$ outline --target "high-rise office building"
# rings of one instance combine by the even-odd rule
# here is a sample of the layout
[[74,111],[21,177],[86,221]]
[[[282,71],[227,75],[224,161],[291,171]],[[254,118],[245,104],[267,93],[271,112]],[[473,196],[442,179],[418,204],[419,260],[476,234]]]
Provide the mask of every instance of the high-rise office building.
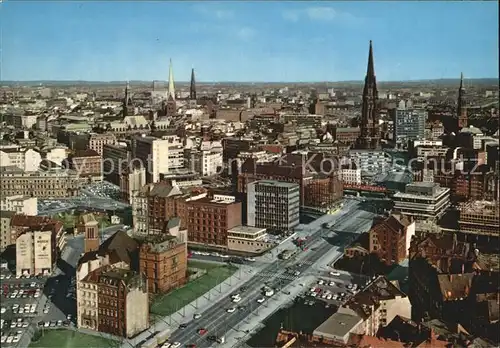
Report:
[[287,232],[299,224],[300,194],[300,188],[299,184],[269,180],[263,180],[255,182],[249,183],[247,192],[248,202],[248,225],[256,227],[266,228],[272,232]]
[[398,142],[405,142],[409,140],[419,140],[425,138],[425,126],[427,118],[427,112],[423,109],[414,109],[398,108],[393,110],[394,126],[394,139]]

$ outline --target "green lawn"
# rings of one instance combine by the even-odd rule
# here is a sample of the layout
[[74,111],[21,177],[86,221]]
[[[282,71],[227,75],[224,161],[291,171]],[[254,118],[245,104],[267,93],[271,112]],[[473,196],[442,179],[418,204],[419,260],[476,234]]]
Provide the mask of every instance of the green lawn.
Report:
[[185,306],[211,289],[222,282],[233,274],[238,269],[235,266],[221,265],[199,262],[193,262],[189,261],[188,267],[201,268],[208,270],[206,274],[190,282],[184,286],[169,293],[164,295],[160,295],[154,299],[150,309],[150,314],[153,316],[165,316],[173,313]]
[[75,348],[79,347],[94,348],[115,347],[119,346],[119,342],[96,336],[89,335],[77,332],[78,331],[60,329],[56,330],[44,330],[43,336],[41,336],[39,340],[30,344],[29,348],[41,348],[45,347],[64,348]]
[[[64,224],[64,228],[66,229],[75,227],[75,221],[77,217],[78,216],[67,213],[59,213],[55,215],[54,214],[53,218],[60,221]],[[103,217],[96,215],[96,219],[99,223],[99,227],[101,228],[105,228],[111,225],[109,220],[105,217]]]
[[205,262],[201,261],[192,260],[188,260],[188,268],[196,268],[200,269],[207,270],[207,271],[215,268],[219,268],[222,266],[221,264]]

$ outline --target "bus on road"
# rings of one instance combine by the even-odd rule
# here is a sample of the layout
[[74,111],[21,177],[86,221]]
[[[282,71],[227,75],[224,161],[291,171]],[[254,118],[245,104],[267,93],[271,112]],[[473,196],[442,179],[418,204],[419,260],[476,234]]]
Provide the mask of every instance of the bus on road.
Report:
[[280,254],[280,258],[284,260],[287,260],[295,254],[295,252],[291,250],[285,250]]

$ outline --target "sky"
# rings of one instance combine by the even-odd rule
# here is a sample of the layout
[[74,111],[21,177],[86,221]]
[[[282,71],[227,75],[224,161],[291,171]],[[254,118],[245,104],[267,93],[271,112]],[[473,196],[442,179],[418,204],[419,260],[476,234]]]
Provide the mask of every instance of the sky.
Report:
[[85,2],[63,1],[26,1],[4,0],[0,5],[0,24],[2,31],[2,80],[82,80],[90,81],[167,80],[169,59],[173,62],[175,81],[189,81],[191,69],[195,69],[197,81],[293,82],[362,80],[366,73],[369,40],[373,40],[374,57],[377,80],[382,81],[458,78],[463,71],[465,78],[498,77],[498,5],[496,1],[437,1],[333,2],[209,1],[204,2],[144,1],[89,1]]

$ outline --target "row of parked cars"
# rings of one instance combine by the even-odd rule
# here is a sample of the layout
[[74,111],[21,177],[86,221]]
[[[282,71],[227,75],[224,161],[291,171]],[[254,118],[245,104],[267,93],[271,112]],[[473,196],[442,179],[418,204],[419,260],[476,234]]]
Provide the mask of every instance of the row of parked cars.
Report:
[[17,318],[15,319],[9,320],[5,320],[5,322],[2,318],[2,330],[4,327],[7,328],[13,329],[18,328],[26,328],[29,326],[29,322],[26,320],[22,318]]
[[5,289],[1,289],[1,291],[5,298],[15,299],[28,298],[39,298],[41,295],[41,289],[37,288],[39,289],[16,289],[11,291],[11,292]]
[[8,345],[9,344],[17,344],[20,340],[24,332],[21,330],[17,330],[19,331],[15,331],[8,333],[10,334],[3,335],[3,333],[0,339],[0,343],[3,345],[4,344]]
[[38,322],[38,327],[50,328],[50,327],[54,328],[55,327],[63,327],[61,326],[67,327],[71,324],[70,320],[64,320],[66,321],[60,320],[54,320],[50,321],[42,321]]

